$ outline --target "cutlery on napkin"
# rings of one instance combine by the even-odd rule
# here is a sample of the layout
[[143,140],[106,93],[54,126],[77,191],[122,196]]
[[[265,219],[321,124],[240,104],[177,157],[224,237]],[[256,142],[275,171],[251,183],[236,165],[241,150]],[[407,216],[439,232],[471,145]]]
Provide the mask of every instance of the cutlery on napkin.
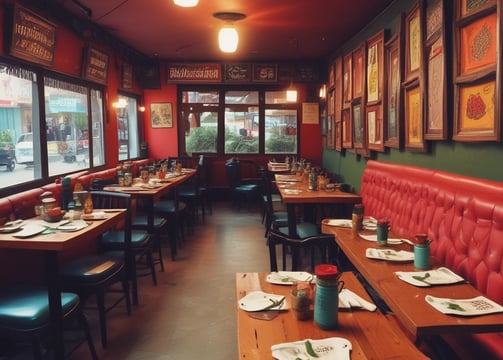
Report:
[[322,358],[336,360],[349,360],[352,347],[351,342],[344,338],[333,337],[331,338],[315,340],[311,339],[307,339],[299,341],[277,344],[271,346],[272,355],[275,359],[282,360],[295,360],[299,359],[304,360],[308,360],[318,358]]
[[362,308],[369,311],[375,311],[377,307],[376,305],[372,303],[367,301],[348,289],[343,289],[339,294],[339,308],[348,308],[357,307]]

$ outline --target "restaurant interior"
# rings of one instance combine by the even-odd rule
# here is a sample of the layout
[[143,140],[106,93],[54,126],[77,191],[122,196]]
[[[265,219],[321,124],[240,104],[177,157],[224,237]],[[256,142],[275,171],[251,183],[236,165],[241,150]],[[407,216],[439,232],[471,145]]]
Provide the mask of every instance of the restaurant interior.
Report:
[[497,164],[501,154],[501,0],[408,0],[350,1],[257,0],[252,2],[192,0],[3,0],[0,9],[2,31],[0,55],[0,359],[312,359],[318,357],[349,359],[503,359],[503,168]]

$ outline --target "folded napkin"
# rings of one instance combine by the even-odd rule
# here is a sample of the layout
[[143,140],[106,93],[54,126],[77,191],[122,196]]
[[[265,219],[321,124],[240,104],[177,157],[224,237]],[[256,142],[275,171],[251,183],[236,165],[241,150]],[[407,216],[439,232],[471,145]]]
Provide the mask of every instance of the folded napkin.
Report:
[[[363,234],[359,233],[358,235],[362,238],[368,241],[377,241],[377,234],[367,235],[369,234]],[[399,244],[403,243],[403,240],[398,238],[388,238],[387,241],[388,244]]]
[[355,307],[362,308],[369,311],[375,311],[377,307],[372,303],[367,301],[348,289],[343,289],[339,294],[339,308],[350,308]]
[[272,355],[275,359],[282,360],[294,360],[298,359],[307,360],[318,358],[322,358],[328,360],[349,360],[352,347],[351,342],[344,338],[333,337],[331,338],[316,340],[309,339],[293,342],[279,344],[271,346]]

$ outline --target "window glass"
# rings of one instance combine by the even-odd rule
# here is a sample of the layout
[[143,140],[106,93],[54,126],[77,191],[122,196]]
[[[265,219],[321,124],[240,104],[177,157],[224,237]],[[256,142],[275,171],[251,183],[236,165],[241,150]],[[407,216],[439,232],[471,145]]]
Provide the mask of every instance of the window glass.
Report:
[[183,124],[185,131],[185,148],[187,153],[217,153],[218,112],[208,111],[197,111],[193,110],[181,111],[181,117],[183,120]]
[[64,81],[46,77],[44,80],[44,94],[45,98],[47,143],[47,153],[49,176],[57,175],[88,168],[89,162],[89,135],[88,96],[86,87],[74,84]]
[[258,107],[249,107],[245,110],[239,109],[240,108],[227,107],[225,113],[225,153],[240,153],[257,154],[259,151],[259,124]]
[[297,110],[289,109],[265,109],[265,154],[293,154],[297,152]]
[[182,91],[182,103],[194,103],[192,104],[198,103],[203,104],[201,103],[212,104],[219,104],[219,93],[216,91]]
[[103,113],[103,99],[102,92],[97,90],[91,89],[91,102],[92,124],[91,128],[92,134],[92,146],[93,166],[100,166],[105,164],[105,157],[103,131]]
[[40,133],[38,112],[36,75],[32,72],[5,64],[0,64],[0,183],[0,187],[7,187],[36,179],[41,177],[40,152],[33,149],[40,149],[39,133]]
[[138,158],[140,156],[139,137],[137,102],[136,98],[124,95],[120,95],[119,100],[116,104],[118,128],[119,152],[119,160],[121,161],[134,158]]
[[266,91],[265,96],[265,102],[267,105],[276,104],[286,104],[290,103],[286,98],[286,91]]

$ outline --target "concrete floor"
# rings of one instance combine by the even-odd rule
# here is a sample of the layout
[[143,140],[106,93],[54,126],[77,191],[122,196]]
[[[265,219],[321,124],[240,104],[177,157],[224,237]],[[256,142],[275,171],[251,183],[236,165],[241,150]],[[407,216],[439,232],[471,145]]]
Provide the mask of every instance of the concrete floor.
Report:
[[[261,216],[258,210],[250,212],[244,209],[239,212],[233,211],[227,203],[215,203],[212,215],[207,215],[205,224],[197,224],[193,233],[189,234],[175,262],[170,260],[168,249],[165,253],[165,272],[158,272],[158,285],[154,287],[150,277],[141,278],[139,288],[139,305],[133,308],[132,316],[128,317],[124,309],[117,308],[108,313],[108,345],[105,350],[101,346],[97,324],[97,318],[93,312],[88,312],[99,357],[103,360],[144,360],[237,359],[236,306],[234,273],[244,271],[269,271],[268,250],[266,246]],[[83,343],[71,359],[90,359],[87,347]]]

